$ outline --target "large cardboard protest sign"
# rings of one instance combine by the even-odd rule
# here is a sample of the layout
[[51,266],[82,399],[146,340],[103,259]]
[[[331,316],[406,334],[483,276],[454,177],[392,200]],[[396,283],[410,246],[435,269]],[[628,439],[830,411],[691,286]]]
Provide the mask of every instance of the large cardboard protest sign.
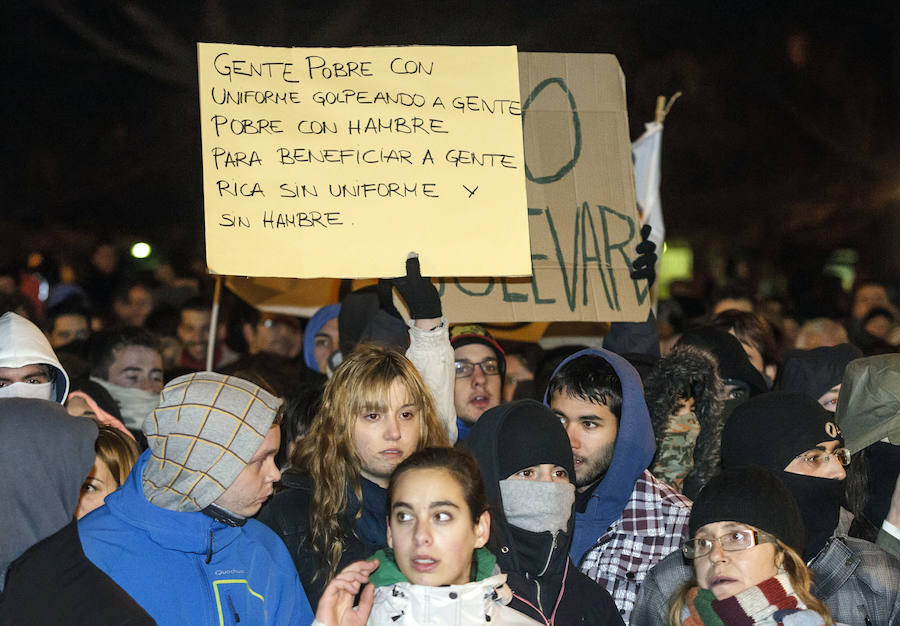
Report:
[[[439,280],[444,310],[451,320],[492,322],[569,320],[590,321],[641,321],[647,319],[649,302],[646,280],[634,281],[629,275],[640,227],[636,206],[623,74],[614,55],[594,54],[519,53],[519,62],[533,276],[527,279],[503,278]],[[501,241],[505,233],[498,230],[495,241]]]
[[198,53],[207,260],[211,273],[245,276],[311,278],[318,277],[349,278],[403,275],[408,251],[421,254],[423,274],[435,276],[526,276],[531,273],[516,49],[512,47],[400,47],[303,49],[200,43]]

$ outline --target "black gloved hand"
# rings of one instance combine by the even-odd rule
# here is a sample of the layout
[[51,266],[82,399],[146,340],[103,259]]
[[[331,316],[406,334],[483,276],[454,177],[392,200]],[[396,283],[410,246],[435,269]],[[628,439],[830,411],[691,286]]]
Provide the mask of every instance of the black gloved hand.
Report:
[[420,266],[418,257],[407,258],[406,265],[406,276],[394,279],[393,283],[396,287],[409,308],[411,319],[425,319],[440,318],[442,313],[440,297],[436,288],[429,279],[421,276],[420,271]]
[[641,242],[637,245],[636,250],[638,256],[632,264],[633,269],[629,275],[633,280],[648,279],[648,289],[652,287],[656,278],[656,274],[655,267],[658,257],[656,253],[656,244],[648,238],[652,229],[649,224],[645,224],[641,230]]

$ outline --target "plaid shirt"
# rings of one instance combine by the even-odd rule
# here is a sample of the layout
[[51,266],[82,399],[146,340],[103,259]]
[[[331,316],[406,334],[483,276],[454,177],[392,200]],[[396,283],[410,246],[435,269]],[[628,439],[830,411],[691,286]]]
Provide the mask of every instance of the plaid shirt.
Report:
[[676,550],[687,537],[689,517],[692,503],[689,499],[657,479],[647,470],[638,479],[620,518],[614,522],[583,557],[578,565],[582,572],[605,587],[619,608],[624,621],[628,624],[639,587],[650,568],[667,555]]

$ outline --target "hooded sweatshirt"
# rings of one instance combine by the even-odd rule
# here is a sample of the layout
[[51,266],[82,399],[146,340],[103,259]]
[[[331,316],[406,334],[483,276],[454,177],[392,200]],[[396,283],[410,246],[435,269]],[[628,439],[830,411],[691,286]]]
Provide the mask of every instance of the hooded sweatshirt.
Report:
[[[491,534],[488,546],[497,557],[497,562],[514,594],[510,607],[547,624],[563,626],[570,624],[621,624],[618,611],[609,594],[576,569],[567,557],[574,519],[570,511],[565,530],[535,532],[513,526],[507,519],[500,482],[507,479],[510,474],[505,468],[504,450],[511,444],[501,436],[507,420],[526,420],[534,448],[563,449],[568,445],[568,438],[560,423],[541,404],[531,400],[523,400],[488,409],[476,422],[464,444],[477,460],[485,486],[491,514]],[[562,466],[567,470],[570,480],[574,481],[573,460],[570,453],[566,458],[547,458],[539,461]],[[542,415],[546,426],[535,427]]]
[[[611,524],[621,516],[625,505],[631,497],[636,482],[652,462],[655,451],[655,438],[648,410],[643,397],[643,387],[639,376],[633,367],[622,357],[606,350],[587,349],[578,352],[563,361],[555,370],[551,379],[569,362],[579,357],[590,356],[602,358],[612,366],[622,385],[622,414],[619,420],[617,437],[612,461],[604,477],[596,487],[584,513],[577,513],[575,519],[575,530],[569,555],[577,563]],[[550,406],[549,390],[544,396],[544,404]]]
[[307,324],[304,334],[303,343],[303,354],[304,362],[309,369],[323,374],[326,372],[320,372],[314,355],[315,345],[315,336],[324,325],[330,320],[338,317],[341,309],[341,304],[338,303],[325,306],[321,308],[312,316]]
[[0,368],[18,368],[28,365],[41,364],[50,365],[52,389],[51,398],[60,403],[64,403],[69,387],[69,379],[47,339],[37,326],[28,320],[12,312],[8,312],[0,316]]
[[94,461],[97,427],[91,420],[70,416],[60,404],[46,400],[12,398],[0,400],[0,441],[4,446],[0,460],[0,523],[3,533],[0,542],[0,624],[153,624],[152,620],[128,595],[85,557],[73,518],[81,486]]
[[[624,358],[606,350],[586,349],[574,354],[560,364],[553,376],[571,360],[583,357],[600,358],[609,363],[618,377],[622,388],[622,406],[612,460],[605,474],[592,490],[583,512],[576,512],[573,537],[569,555],[583,573],[606,587],[628,623],[641,581],[652,566],[679,546],[686,537],[691,503],[688,499],[647,471],[655,453],[655,439],[639,373]],[[545,404],[549,405],[550,398],[545,393]]]
[[71,417],[60,405],[48,401],[22,398],[0,399],[0,441],[4,445],[0,460],[0,526],[3,530],[0,546],[0,589],[3,589],[3,577],[9,564],[31,546],[58,531],[71,521],[77,505],[80,489],[95,460],[94,444],[98,429],[91,420]]

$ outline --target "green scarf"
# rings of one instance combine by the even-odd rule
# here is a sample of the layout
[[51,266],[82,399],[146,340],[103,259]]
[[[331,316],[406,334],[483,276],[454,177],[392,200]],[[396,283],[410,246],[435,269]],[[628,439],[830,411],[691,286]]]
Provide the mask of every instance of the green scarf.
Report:
[[[401,572],[395,561],[393,550],[389,548],[384,548],[376,552],[369,560],[378,559],[380,563],[378,568],[370,576],[370,581],[377,587],[387,586],[400,582],[409,582],[405,575]],[[496,564],[496,557],[486,548],[480,548],[474,551],[472,581],[481,581],[493,575]]]

